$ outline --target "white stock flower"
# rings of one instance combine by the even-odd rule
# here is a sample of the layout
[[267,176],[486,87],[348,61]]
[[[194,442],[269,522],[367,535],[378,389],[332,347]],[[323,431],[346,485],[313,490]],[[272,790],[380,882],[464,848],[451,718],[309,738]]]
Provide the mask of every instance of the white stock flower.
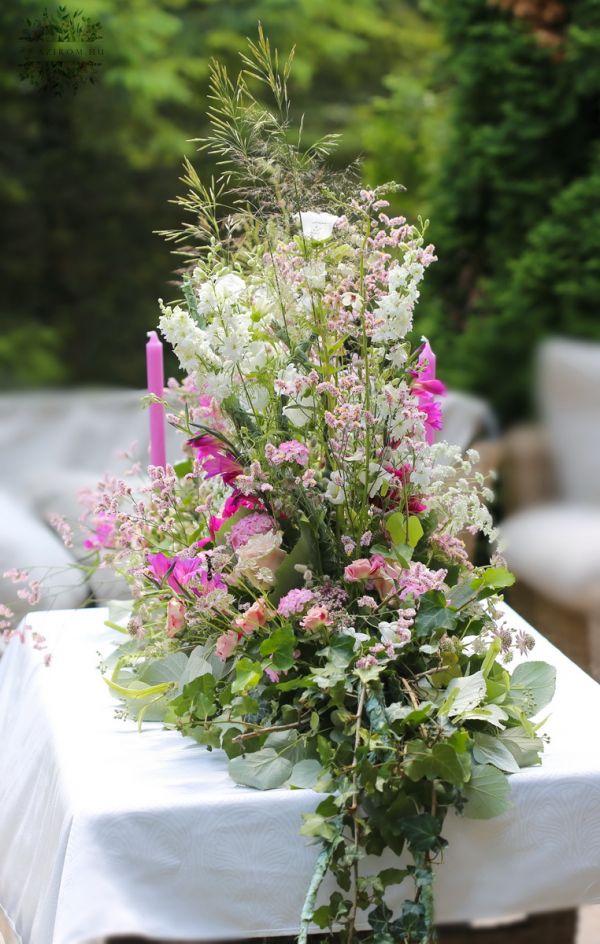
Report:
[[329,239],[332,234],[333,228],[339,218],[333,214],[327,212],[303,211],[296,215],[296,219],[299,220],[304,236],[309,239],[320,242]]
[[384,645],[392,645],[397,648],[404,646],[411,640],[411,631],[405,626],[396,621],[389,622],[383,621],[378,624],[378,628],[381,636],[381,640]]
[[242,278],[233,272],[208,280],[201,284],[197,290],[197,306],[200,313],[205,315],[237,301],[246,289],[246,284]]

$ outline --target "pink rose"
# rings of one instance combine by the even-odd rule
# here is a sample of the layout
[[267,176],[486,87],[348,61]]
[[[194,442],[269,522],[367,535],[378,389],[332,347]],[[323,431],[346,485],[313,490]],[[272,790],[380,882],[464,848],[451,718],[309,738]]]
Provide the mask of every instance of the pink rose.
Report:
[[307,612],[305,616],[301,621],[300,625],[307,631],[312,631],[322,626],[327,626],[331,625],[332,621],[329,615],[329,612],[325,606],[317,604],[311,607]]
[[344,574],[345,580],[349,582],[355,582],[368,579],[372,572],[372,562],[368,559],[358,559],[345,567]]
[[172,638],[183,629],[185,622],[185,618],[186,608],[183,602],[174,597],[169,600],[167,607],[167,626],[166,631],[168,636]]
[[234,626],[242,633],[246,635],[250,635],[257,629],[265,625],[273,615],[266,600],[262,598],[254,602],[249,609],[243,614],[234,620]]
[[217,639],[215,650],[217,657],[224,661],[230,657],[234,651],[239,641],[240,635],[234,630],[228,630]]

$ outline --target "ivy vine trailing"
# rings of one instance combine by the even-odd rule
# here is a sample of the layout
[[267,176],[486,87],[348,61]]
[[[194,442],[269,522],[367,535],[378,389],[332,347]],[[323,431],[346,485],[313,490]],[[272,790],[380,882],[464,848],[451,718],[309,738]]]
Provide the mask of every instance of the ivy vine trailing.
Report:
[[[116,567],[131,584],[133,603],[126,619],[109,621],[131,635],[115,653],[107,682],[138,721],[160,720],[209,749],[226,751],[232,780],[255,789],[315,789],[315,810],[306,816],[300,832],[321,845],[300,918],[300,944],[315,927],[332,930],[349,944],[368,926],[373,944],[431,944],[434,940],[434,872],[446,844],[442,830],[449,810],[479,819],[500,814],[510,806],[509,775],[539,761],[544,742],[532,720],[553,698],[554,670],[526,657],[533,640],[505,623],[498,594],[514,580],[496,552],[489,567],[473,567],[461,536],[467,528],[495,538],[486,505],[489,494],[474,455],[435,441],[442,424],[435,356],[426,339],[414,342],[413,317],[421,280],[435,252],[424,240],[426,226],[386,215],[385,188],[360,189],[354,169],[336,176],[326,168],[333,137],[306,147],[291,125],[288,91],[291,57],[282,66],[261,30],[235,81],[216,63],[212,72],[211,136],[201,145],[221,161],[222,178],[204,185],[190,164],[186,166],[187,195],[180,202],[194,219],[172,238],[186,258],[180,300],[163,307],[159,326],[178,356],[187,378],[172,386],[181,404],[172,421],[186,435],[181,462],[150,470],[146,485],[104,480],[89,518],[89,544],[97,561]],[[252,93],[258,82],[271,90],[274,105],[270,111]],[[336,889],[327,900],[321,884],[331,875]]]

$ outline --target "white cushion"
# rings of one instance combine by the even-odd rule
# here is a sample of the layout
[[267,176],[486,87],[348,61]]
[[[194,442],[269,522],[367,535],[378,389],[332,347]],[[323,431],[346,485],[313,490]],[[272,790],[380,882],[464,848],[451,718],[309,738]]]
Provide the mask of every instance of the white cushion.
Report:
[[[35,609],[74,608],[81,605],[90,594],[82,574],[74,568],[75,560],[57,536],[28,510],[7,493],[0,492],[0,577],[6,570],[14,568],[30,570],[32,578],[42,580],[42,597]],[[0,583],[0,601],[9,607],[19,618],[31,610],[33,606],[19,598],[17,592],[24,584],[16,585],[3,579]]]
[[597,608],[600,602],[600,509],[589,506],[566,504],[537,505],[506,518],[501,527],[501,533],[507,544],[505,555],[509,566],[518,577],[549,599],[584,612]]
[[564,339],[552,339],[541,346],[538,363],[537,390],[540,409],[549,434],[550,445],[562,495],[566,500],[578,503],[590,503],[600,507],[600,344]]

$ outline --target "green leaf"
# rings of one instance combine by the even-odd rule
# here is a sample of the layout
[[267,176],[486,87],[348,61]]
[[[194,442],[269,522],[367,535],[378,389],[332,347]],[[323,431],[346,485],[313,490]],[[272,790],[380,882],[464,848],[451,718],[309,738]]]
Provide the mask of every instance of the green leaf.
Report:
[[461,759],[454,748],[446,743],[435,744],[432,748],[428,748],[423,741],[418,739],[409,743],[405,764],[406,775],[414,782],[423,779],[434,780],[438,779],[459,787],[463,785],[469,774],[469,764],[464,762],[464,755]]
[[480,732],[474,733],[474,741],[473,756],[476,762],[481,765],[490,764],[507,773],[513,773],[518,772],[519,767],[513,755],[499,737]]
[[416,725],[421,723],[431,714],[435,707],[434,702],[426,701],[421,703],[417,709],[412,708],[412,706],[401,703],[393,703],[388,706],[385,713],[389,723],[391,724],[397,721],[400,721],[408,725]]
[[512,673],[511,680],[510,696],[511,700],[522,707],[528,716],[535,715],[551,702],[554,695],[556,682],[556,672],[555,668],[541,661],[533,661],[520,663]]
[[305,789],[313,789],[325,772],[320,762],[314,759],[306,759],[298,762],[294,766],[289,779],[289,785],[295,787]]
[[464,790],[467,803],[464,810],[465,816],[474,819],[488,819],[502,814],[510,808],[510,788],[506,775],[494,766],[485,764],[474,766],[470,780]]
[[496,589],[506,588],[512,586],[515,582],[515,577],[506,567],[487,567],[473,582],[473,586],[478,588],[482,586],[487,588]]
[[531,735],[521,726],[518,726],[509,728],[501,733],[499,737],[501,741],[511,753],[520,768],[531,766],[540,763],[540,755],[543,749],[544,744],[542,739]]
[[423,813],[415,816],[404,818],[401,823],[403,832],[412,851],[419,852],[427,852],[439,845],[440,820],[431,814]]
[[262,676],[262,667],[260,663],[252,662],[248,657],[242,657],[235,665],[236,677],[231,686],[233,692],[245,692],[254,687],[258,684]]
[[460,714],[459,719],[461,723],[470,720],[486,722],[496,727],[501,728],[505,727],[504,722],[508,720],[509,716],[503,708],[494,704],[487,704]]
[[154,661],[147,662],[139,672],[138,677],[141,681],[153,686],[162,682],[170,682],[179,683],[186,669],[188,661],[188,657],[183,652],[175,652]]
[[413,515],[408,517],[408,521],[403,513],[397,511],[393,513],[386,518],[385,524],[392,540],[393,546],[407,544],[412,548],[414,548],[424,533],[423,527],[419,518]]
[[292,765],[290,761],[278,755],[273,748],[267,747],[253,753],[232,758],[229,762],[229,774],[236,783],[262,790],[269,790],[282,786],[289,777],[292,770]]
[[440,591],[430,591],[420,598],[418,611],[414,626],[414,631],[417,638],[439,638],[443,633],[453,629],[457,619],[455,612],[447,607],[444,594]]
[[439,714],[453,717],[475,708],[482,702],[486,695],[486,684],[482,672],[480,671],[469,676],[454,678],[450,682],[446,690],[446,698],[439,710]]

